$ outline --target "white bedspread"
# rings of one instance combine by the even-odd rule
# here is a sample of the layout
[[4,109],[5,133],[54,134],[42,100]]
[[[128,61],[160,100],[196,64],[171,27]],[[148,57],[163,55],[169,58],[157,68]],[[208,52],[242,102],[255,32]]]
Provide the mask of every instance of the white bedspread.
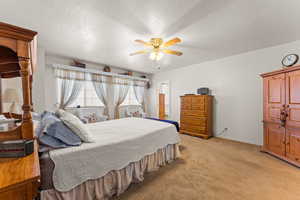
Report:
[[76,186],[90,179],[96,179],[101,177],[112,170],[118,170],[126,167],[129,163],[140,160],[145,156],[153,153],[169,144],[174,144],[179,143],[180,139],[178,134],[174,125],[163,122],[152,120],[137,118],[123,118],[123,119],[101,122],[87,125],[96,141],[95,143],[83,143],[81,146],[55,150],[50,151],[50,156],[55,164],[55,167],[53,173],[53,182],[55,189],[62,192],[70,190]]

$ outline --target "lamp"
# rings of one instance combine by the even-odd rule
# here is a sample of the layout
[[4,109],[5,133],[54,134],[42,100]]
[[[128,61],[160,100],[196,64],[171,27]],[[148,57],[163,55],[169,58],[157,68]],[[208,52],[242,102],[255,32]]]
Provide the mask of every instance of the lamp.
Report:
[[3,103],[11,103],[9,110],[9,113],[15,113],[17,112],[16,107],[16,103],[20,103],[20,98],[18,93],[16,89],[12,88],[7,88],[4,93],[3,98]]
[[152,53],[151,51],[149,58],[152,60],[154,60],[158,61],[159,60],[163,57],[163,53],[157,51],[153,51]]

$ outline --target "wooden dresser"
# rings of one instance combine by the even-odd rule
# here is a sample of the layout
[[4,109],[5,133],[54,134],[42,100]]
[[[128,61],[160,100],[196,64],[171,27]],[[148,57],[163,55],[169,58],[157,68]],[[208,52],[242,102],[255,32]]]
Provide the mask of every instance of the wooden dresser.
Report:
[[[10,112],[7,116],[20,118],[22,122],[9,130],[0,132],[0,141],[24,139],[33,140],[34,138],[34,130],[31,112],[32,108],[32,88],[33,74],[36,64],[36,32],[0,22],[0,79],[6,79],[20,77],[22,81],[22,94],[23,100],[22,115],[16,115]],[[20,158],[14,158],[8,159],[4,158],[0,158],[0,200],[31,200],[37,196],[37,190],[39,183],[40,172],[38,155],[37,150],[37,144],[35,141],[34,145],[35,149],[33,154]]]
[[213,96],[207,95],[188,95],[184,96],[181,96],[181,102],[180,125],[180,133],[183,133],[195,136],[199,136],[204,138],[206,139],[212,136],[213,136],[212,129],[212,119],[213,121],[212,115],[213,117],[212,112]]
[[300,66],[295,66],[260,75],[263,77],[264,99],[264,113],[263,117],[264,133],[263,151],[269,153],[289,162],[300,167]]
[[39,161],[36,141],[35,143],[35,148],[34,153],[25,157],[19,158],[12,158],[10,159],[0,158],[0,199],[7,200],[31,200],[36,197],[37,197],[37,193],[39,185],[40,172]]

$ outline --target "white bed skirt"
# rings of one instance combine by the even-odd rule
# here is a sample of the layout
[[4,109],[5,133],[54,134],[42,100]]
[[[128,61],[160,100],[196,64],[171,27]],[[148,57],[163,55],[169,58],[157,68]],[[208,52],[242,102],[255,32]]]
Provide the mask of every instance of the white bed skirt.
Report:
[[171,144],[160,150],[150,155],[146,156],[139,161],[131,163],[124,168],[120,170],[115,170],[108,173],[104,176],[100,178],[93,180],[89,180],[77,186],[71,190],[66,192],[60,192],[54,189],[45,190],[41,192],[41,199],[44,200],[106,200],[110,198],[115,195],[119,195],[125,191],[131,183],[135,183],[143,181],[144,177],[144,173],[156,170],[160,167],[165,165],[180,157],[179,144]]

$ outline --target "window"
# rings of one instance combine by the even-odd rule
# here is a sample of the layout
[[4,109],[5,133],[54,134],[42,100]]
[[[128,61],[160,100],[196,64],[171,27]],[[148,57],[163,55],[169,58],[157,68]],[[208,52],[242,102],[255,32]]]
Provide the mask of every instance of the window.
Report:
[[[99,100],[95,90],[92,82],[90,81],[85,81],[77,98],[72,104],[67,107],[76,107],[80,105],[82,107],[89,107],[104,106],[102,102]],[[61,87],[58,87],[58,94],[60,94],[59,88]],[[59,82],[58,83],[58,85],[60,85]],[[60,81],[59,79],[57,80]]]
[[139,103],[136,99],[133,86],[131,85],[129,88],[129,90],[127,95],[124,101],[121,105],[140,105]]

